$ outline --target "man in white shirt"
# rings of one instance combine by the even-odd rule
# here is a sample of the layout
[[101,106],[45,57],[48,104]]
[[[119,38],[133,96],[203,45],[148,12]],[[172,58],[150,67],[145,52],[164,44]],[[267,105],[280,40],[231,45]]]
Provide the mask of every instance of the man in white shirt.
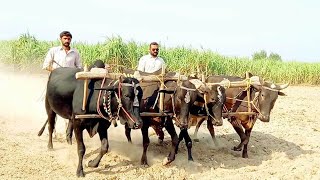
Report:
[[45,58],[43,65],[43,69],[50,71],[51,71],[59,67],[72,67],[81,68],[81,61],[79,53],[75,48],[71,48],[70,45],[72,38],[72,34],[68,31],[64,31],[60,33],[60,36],[61,46],[53,47],[49,50]]
[[152,42],[149,46],[149,54],[147,55],[145,55],[139,59],[138,70],[141,71],[149,73],[152,73],[157,71],[160,70],[165,63],[163,59],[159,57],[158,58],[159,48],[159,44],[156,42]]
[[[81,68],[81,61],[79,53],[75,48],[71,48],[70,45],[72,38],[72,34],[68,31],[64,31],[60,33],[60,36],[61,46],[53,47],[49,50],[45,58],[43,65],[43,69],[50,71],[60,67],[72,67]],[[65,120],[65,130],[68,126],[69,120]],[[67,136],[73,136],[67,130]],[[57,122],[56,126],[62,126],[62,124],[58,123]]]

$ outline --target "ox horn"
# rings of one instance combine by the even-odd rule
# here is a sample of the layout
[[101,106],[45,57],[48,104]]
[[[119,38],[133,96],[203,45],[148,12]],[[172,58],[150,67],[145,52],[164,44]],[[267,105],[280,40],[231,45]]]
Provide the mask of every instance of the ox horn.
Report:
[[264,82],[264,84],[263,85],[270,88],[278,90],[281,90],[287,88],[289,85],[289,83],[279,85],[274,83],[268,82]]

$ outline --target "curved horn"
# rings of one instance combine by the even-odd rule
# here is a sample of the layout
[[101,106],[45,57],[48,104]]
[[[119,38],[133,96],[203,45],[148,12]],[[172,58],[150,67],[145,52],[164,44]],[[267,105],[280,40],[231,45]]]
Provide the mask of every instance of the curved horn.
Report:
[[279,89],[280,87],[279,91],[280,90],[287,88],[289,85],[289,83],[287,83],[285,84],[279,85]]
[[264,81],[266,82],[262,83],[264,84],[262,85],[273,89],[280,90],[287,88],[289,85],[289,83],[284,84],[280,85],[273,83]]

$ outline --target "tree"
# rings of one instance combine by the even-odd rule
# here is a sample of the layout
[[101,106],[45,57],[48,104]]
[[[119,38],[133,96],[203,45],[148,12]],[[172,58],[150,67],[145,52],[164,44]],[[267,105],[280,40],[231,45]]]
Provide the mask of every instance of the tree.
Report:
[[268,59],[278,61],[282,61],[281,56],[279,54],[275,53],[273,53],[271,52],[268,58]]
[[255,60],[267,59],[267,52],[265,50],[260,50],[259,52],[255,52],[252,56],[252,59]]

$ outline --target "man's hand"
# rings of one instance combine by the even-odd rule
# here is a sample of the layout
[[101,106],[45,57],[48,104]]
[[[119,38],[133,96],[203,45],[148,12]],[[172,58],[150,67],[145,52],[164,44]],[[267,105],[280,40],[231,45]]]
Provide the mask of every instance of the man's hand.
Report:
[[44,69],[51,72],[53,70],[52,65],[49,65],[49,66]]

